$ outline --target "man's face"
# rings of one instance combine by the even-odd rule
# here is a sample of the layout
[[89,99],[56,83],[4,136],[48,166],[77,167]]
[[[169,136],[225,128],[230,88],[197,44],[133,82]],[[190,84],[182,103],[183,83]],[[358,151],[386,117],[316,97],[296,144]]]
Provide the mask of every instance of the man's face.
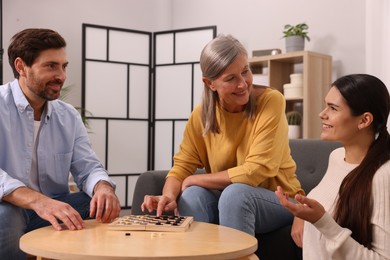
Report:
[[61,48],[59,49],[49,49],[41,52],[34,62],[31,67],[24,65],[24,70],[23,77],[20,77],[21,85],[25,94],[30,102],[38,101],[36,102],[52,100],[59,98],[62,87],[66,79],[66,68],[68,64],[65,48]]

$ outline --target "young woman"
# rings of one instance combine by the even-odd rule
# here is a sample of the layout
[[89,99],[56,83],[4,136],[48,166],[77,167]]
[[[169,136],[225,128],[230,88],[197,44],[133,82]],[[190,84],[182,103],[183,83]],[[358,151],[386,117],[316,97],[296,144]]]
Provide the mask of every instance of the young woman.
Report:
[[[276,193],[282,204],[296,216],[293,227],[293,237],[297,244],[303,246],[303,259],[390,259],[390,137],[386,127],[390,109],[390,100],[389,93],[385,85],[376,77],[364,74],[355,74],[342,77],[335,81],[325,99],[326,107],[320,114],[323,125],[321,138],[325,140],[338,141],[343,144],[343,148],[336,149],[330,156],[328,169],[322,181],[306,197],[299,195],[294,198],[302,204],[294,204],[287,200],[282,187],[278,187]],[[301,219],[305,220],[303,231],[303,243],[301,240],[302,236]]]
[[[269,232],[292,222],[293,216],[280,203],[274,192],[277,186],[281,186],[293,196],[303,192],[295,174],[296,165],[291,157],[287,133],[288,129],[285,113],[285,99],[279,91],[264,87],[253,87],[252,83],[253,77],[249,66],[247,52],[240,42],[230,36],[220,35],[205,46],[201,54],[200,63],[203,75],[204,88],[202,104],[194,109],[187,124],[180,150],[174,157],[174,165],[167,176],[162,196],[146,196],[141,208],[150,212],[156,208],[158,215],[165,211],[178,210],[181,215],[193,216],[196,221],[216,223],[238,229],[251,234]],[[204,168],[208,174],[193,174],[197,168]]]

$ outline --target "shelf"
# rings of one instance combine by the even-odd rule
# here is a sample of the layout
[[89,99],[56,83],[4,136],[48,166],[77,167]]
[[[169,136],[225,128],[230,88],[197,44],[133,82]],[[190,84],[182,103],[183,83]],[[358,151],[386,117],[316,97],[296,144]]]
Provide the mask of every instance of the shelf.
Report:
[[275,88],[283,93],[283,85],[290,82],[290,74],[299,73],[303,74],[303,98],[286,98],[286,112],[294,109],[294,103],[302,103],[303,107],[303,132],[302,134],[303,138],[319,138],[322,126],[318,115],[322,110],[324,99],[330,87],[331,81],[332,57],[328,55],[309,51],[302,51],[298,52],[293,52],[274,55],[270,55],[250,58],[249,63],[254,74],[267,75],[269,86]]

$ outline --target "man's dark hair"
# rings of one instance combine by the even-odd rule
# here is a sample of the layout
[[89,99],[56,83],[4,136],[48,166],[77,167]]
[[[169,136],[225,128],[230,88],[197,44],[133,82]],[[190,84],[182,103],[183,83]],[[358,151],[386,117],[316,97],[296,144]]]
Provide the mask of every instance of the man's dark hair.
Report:
[[14,63],[16,58],[20,57],[26,64],[27,66],[31,67],[35,60],[40,54],[43,51],[49,49],[57,49],[66,47],[66,42],[62,36],[56,32],[50,29],[30,28],[19,32],[12,37],[10,45],[8,49],[9,62],[14,74],[15,78],[19,78],[19,74],[16,69]]

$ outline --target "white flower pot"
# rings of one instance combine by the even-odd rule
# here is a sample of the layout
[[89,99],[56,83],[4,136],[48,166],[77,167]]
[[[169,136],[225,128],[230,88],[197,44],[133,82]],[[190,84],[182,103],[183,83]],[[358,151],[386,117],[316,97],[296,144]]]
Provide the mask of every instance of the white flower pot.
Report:
[[288,138],[291,139],[296,139],[301,138],[301,126],[299,125],[289,125],[288,128]]

